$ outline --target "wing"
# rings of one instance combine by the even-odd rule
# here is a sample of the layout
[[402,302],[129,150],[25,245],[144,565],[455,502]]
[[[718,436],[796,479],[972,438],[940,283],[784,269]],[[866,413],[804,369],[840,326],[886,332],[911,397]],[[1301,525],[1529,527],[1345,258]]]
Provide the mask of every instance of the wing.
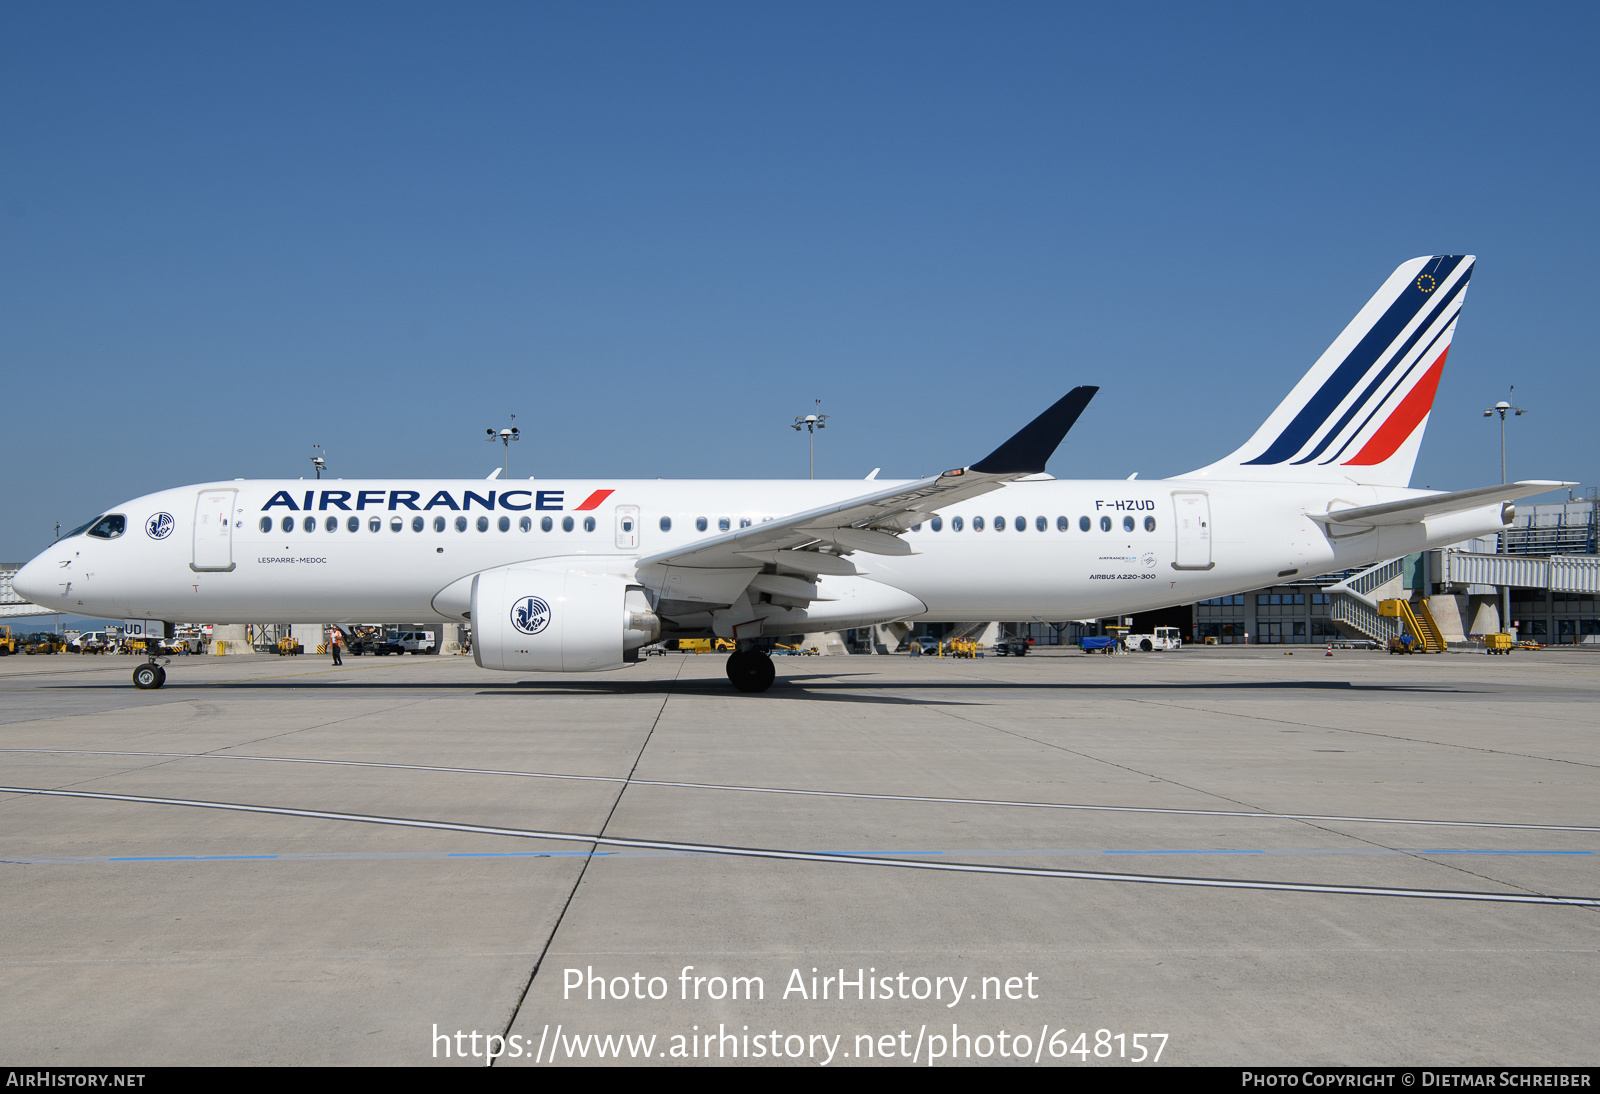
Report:
[[1396,525],[1420,522],[1452,513],[1476,509],[1498,502],[1507,502],[1577,484],[1564,482],[1529,480],[1520,482],[1433,495],[1362,507],[1332,510],[1326,513],[1308,513],[1309,518],[1325,525],[1339,524]]
[[[861,496],[699,541],[694,545],[640,559],[637,569],[639,579],[664,597],[707,605],[728,605],[753,584],[783,601],[798,604],[820,599],[811,580],[820,575],[850,575],[859,572],[846,556],[854,552],[887,555],[910,555],[914,551],[899,535],[941,508],[991,492],[1008,482],[1039,473],[1099,388],[1085,385],[1074,389],[989,455],[969,467],[951,470],[932,478],[889,486]],[[761,572],[772,564],[777,574]]]

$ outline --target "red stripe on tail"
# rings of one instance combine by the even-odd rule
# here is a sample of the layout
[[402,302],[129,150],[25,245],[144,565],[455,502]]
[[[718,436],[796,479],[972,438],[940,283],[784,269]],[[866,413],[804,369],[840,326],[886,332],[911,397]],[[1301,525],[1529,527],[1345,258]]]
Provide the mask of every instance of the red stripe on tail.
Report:
[[1367,466],[1380,464],[1388,460],[1411,435],[1431,410],[1444,363],[1449,351],[1447,346],[1431,368],[1404,398],[1400,404],[1355,457],[1345,462],[1345,466]]

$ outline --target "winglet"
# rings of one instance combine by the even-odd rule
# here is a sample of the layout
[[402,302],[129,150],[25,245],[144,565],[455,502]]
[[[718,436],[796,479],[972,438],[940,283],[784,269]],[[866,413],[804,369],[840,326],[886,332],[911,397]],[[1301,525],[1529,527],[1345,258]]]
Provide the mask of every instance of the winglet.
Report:
[[987,456],[971,466],[971,470],[983,474],[1028,474],[1043,472],[1047,462],[1098,390],[1098,386],[1080,386],[1075,388]]

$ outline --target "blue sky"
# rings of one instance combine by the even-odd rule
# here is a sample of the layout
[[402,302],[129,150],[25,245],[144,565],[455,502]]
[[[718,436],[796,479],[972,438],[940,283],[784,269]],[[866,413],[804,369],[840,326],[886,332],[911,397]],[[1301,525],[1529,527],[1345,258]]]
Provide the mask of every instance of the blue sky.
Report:
[[1388,5],[494,4],[280,5],[10,5],[0,10],[0,354],[8,441],[0,559],[29,558],[53,533],[145,491],[206,479],[308,475],[313,443],[325,447],[334,476],[483,476],[500,461],[483,434],[518,414],[512,474],[624,477],[803,477],[806,441],[787,426],[821,397],[830,426],[818,439],[818,476],[915,475],[975,460],[1074,384],[1103,388],[1050,468],[1059,477],[1161,477],[1208,463],[1245,439],[1397,263],[1416,254],[1472,252],[1480,259],[1413,484],[1444,489],[1498,481],[1498,431],[1480,412],[1516,384],[1510,475],[1594,481],[1596,162],[1595,6]]

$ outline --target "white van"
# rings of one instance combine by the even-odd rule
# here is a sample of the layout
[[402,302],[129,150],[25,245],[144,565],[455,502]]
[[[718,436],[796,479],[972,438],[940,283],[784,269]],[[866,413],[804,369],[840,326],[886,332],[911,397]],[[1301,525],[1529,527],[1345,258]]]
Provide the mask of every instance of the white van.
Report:
[[435,652],[435,636],[431,631],[421,630],[402,630],[389,633],[385,644],[397,652],[419,654]]

